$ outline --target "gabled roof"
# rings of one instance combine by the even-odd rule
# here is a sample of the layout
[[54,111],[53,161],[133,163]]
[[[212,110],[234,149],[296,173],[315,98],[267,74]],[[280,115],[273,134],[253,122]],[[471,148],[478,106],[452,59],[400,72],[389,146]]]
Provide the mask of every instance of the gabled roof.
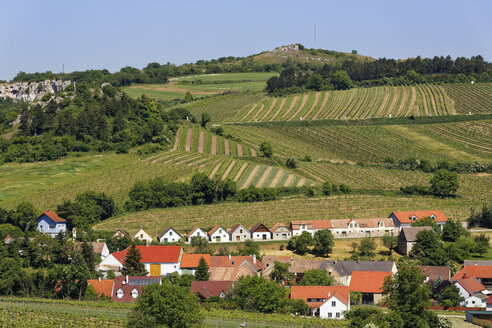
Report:
[[276,231],[279,228],[283,227],[287,229],[289,228],[284,224],[280,222],[278,222],[269,230],[272,232]]
[[424,226],[420,227],[403,227],[400,233],[401,237],[402,236],[406,242],[415,242],[417,237],[416,237],[419,232],[426,230],[432,230],[432,227],[428,226]]
[[41,217],[46,216],[54,222],[57,223],[66,223],[67,221],[57,215],[57,213],[53,211],[46,211],[35,220],[39,220]]
[[[328,300],[334,296],[346,305],[348,305],[350,298],[349,294],[350,290],[348,286],[291,286],[290,299],[302,299],[311,307],[318,307]],[[322,302],[307,302],[308,299],[314,299],[326,299]]]
[[469,277],[471,278],[460,279],[455,282],[459,284],[471,295],[478,293],[486,289],[479,281],[474,278]]
[[197,226],[196,226],[186,235],[188,239],[189,237],[190,239],[190,237],[196,230],[200,229],[201,232],[201,229]]
[[332,224],[332,220],[312,220],[314,229],[331,229],[333,228]]
[[181,268],[197,268],[199,264],[200,259],[203,257],[209,267],[210,267],[210,254],[183,254],[182,259],[180,265]]
[[169,231],[171,230],[175,232],[178,236],[181,236],[176,230],[169,226],[165,228],[161,234],[157,236],[160,239]]
[[454,279],[461,279],[473,277],[476,278],[481,278],[492,279],[492,266],[484,266],[475,265],[471,266],[466,266],[458,272],[451,278]]
[[220,296],[221,292],[227,294],[229,290],[233,285],[234,281],[192,281],[191,286],[191,292],[196,293],[203,297],[204,299],[208,299],[212,296]]
[[239,227],[243,227],[246,231],[248,233],[250,233],[250,230],[249,230],[241,224],[236,224],[234,227],[233,226],[229,232],[231,234],[235,232]]
[[385,278],[392,275],[392,272],[363,271],[353,271],[352,276],[350,282],[350,290],[365,293],[374,293],[378,294],[382,293]]
[[360,228],[375,228],[379,227],[379,223],[382,222],[384,225],[384,227],[394,227],[394,223],[392,219],[390,218],[376,218],[372,219],[358,219],[356,220]]
[[439,277],[443,280],[441,281],[447,280],[451,279],[450,278],[451,271],[449,266],[419,266],[420,271],[427,277],[428,277],[430,281],[436,281]]
[[86,281],[94,288],[97,293],[99,297],[103,294],[107,297],[111,297],[112,293],[113,283],[114,285],[114,279],[101,279],[100,281],[97,279],[90,279]]
[[222,281],[226,280],[231,281],[235,281],[241,277],[246,276],[252,276],[257,275],[257,272],[251,267],[247,265],[235,267],[210,267],[209,272],[210,270],[210,275],[209,280],[216,281]]
[[307,229],[314,229],[314,225],[312,221],[308,220],[299,221],[299,220],[297,221],[291,221],[290,224],[290,228],[293,230],[299,230],[301,225],[306,225],[307,227]]
[[215,225],[208,233],[209,236],[211,236],[220,228],[225,232],[227,233],[228,232],[219,225]]
[[341,276],[350,276],[355,271],[364,271],[387,272],[392,272],[394,265],[394,261],[331,261],[323,260],[320,269],[322,270],[326,270],[330,267],[337,272]]
[[333,228],[337,229],[343,228],[347,228],[350,221],[351,223],[352,219],[337,219],[335,220],[331,220],[332,229]]
[[250,230],[251,233],[253,233],[257,231],[258,229],[262,228],[266,230],[266,232],[270,232],[271,233],[270,229],[267,228],[264,224],[260,223],[256,223]]
[[113,235],[113,237],[118,236],[120,234],[124,236],[128,236],[128,233],[121,229],[118,229]]
[[464,260],[464,266],[470,266],[474,265],[481,266],[492,266],[492,260]]
[[[127,276],[119,276],[114,278],[114,285],[111,297],[112,297],[113,301],[122,302],[135,302],[136,300],[131,295],[132,290],[136,289],[138,292],[139,297],[142,292],[142,287],[153,284],[161,284],[161,277],[149,276],[128,276],[128,283],[126,283]],[[117,297],[117,292],[121,289],[124,293],[121,299]]]
[[[230,260],[228,256],[210,256],[210,268],[215,267],[236,267],[241,265],[245,261],[249,262],[257,271],[261,270],[263,266],[262,262],[252,256],[230,256]],[[227,278],[222,280],[228,280]],[[256,261],[256,263],[253,262]]]
[[423,218],[435,216],[435,221],[438,222],[446,222],[447,218],[445,214],[444,214],[442,210],[434,210],[430,211],[410,211],[392,212],[392,216],[393,215],[398,219],[400,223],[410,223],[414,222],[411,218],[415,216],[417,219],[417,221]]
[[[144,263],[178,263],[181,250],[181,246],[135,246],[140,252],[142,257],[141,262]],[[124,263],[127,254],[130,247],[122,251],[116,252],[112,254],[119,262]]]

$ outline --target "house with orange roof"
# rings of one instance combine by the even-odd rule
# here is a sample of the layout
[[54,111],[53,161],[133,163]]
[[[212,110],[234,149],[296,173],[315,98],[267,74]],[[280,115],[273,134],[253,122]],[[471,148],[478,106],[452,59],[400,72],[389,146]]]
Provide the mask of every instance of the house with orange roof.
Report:
[[362,304],[375,304],[379,303],[382,299],[382,295],[385,279],[392,276],[392,272],[372,271],[353,271],[350,281],[350,290],[353,292],[362,292]]
[[398,234],[399,229],[395,227],[392,219],[388,218],[376,218],[374,219],[343,219],[329,220],[331,227],[329,228],[335,238],[346,237],[379,237],[387,235],[392,236]]
[[114,281],[114,279],[104,279],[98,278],[100,279],[91,279],[87,280],[88,284],[92,286],[96,292],[99,298],[100,297],[111,297],[113,289]]
[[229,234],[226,229],[225,229],[218,225],[215,225],[208,233],[208,237],[210,242],[215,243],[225,242],[229,242],[230,238]]
[[180,265],[180,268],[179,273],[182,274],[189,274],[194,275],[196,270],[198,267],[201,258],[204,258],[205,261],[210,268],[210,254],[183,254]]
[[254,275],[259,276],[263,267],[262,261],[257,260],[255,255],[251,256],[234,256],[230,255],[228,256],[210,256],[210,265],[209,269],[210,273],[210,280],[218,281],[223,280],[230,280],[234,281],[243,276],[250,276]]
[[492,289],[492,266],[474,264],[476,265],[466,265],[451,278],[455,280],[468,278],[472,277],[476,279],[488,289]]
[[464,298],[462,305],[469,307],[480,307],[485,308],[489,293],[485,286],[473,277],[467,277],[469,278],[459,279],[454,282],[455,286],[459,288],[460,296]]
[[272,232],[272,239],[275,240],[287,240],[291,238],[292,234],[288,227],[285,224],[278,222],[269,230]]
[[301,299],[307,303],[310,309],[310,314],[314,316],[318,316],[325,319],[344,319],[345,312],[350,311],[350,289],[346,286],[291,286],[290,299]]
[[245,227],[241,224],[237,224],[229,231],[230,237],[230,241],[233,242],[243,242],[247,240],[251,239],[251,234],[250,230]]
[[181,238],[182,236],[175,230],[171,227],[169,226],[164,229],[162,233],[157,236],[157,239],[159,243],[169,243],[178,242]]
[[412,223],[420,220],[424,218],[431,218],[442,230],[443,226],[448,220],[446,216],[442,210],[428,210],[424,211],[410,211],[392,212],[389,217],[393,220],[395,227],[401,228],[404,227],[410,227]]
[[289,230],[292,232],[292,236],[297,236],[302,234],[302,232],[306,231],[314,235],[315,230],[314,227],[313,221],[309,220],[297,220],[295,221],[291,221],[289,226]]
[[67,221],[64,219],[58,216],[56,212],[52,211],[47,211],[42,214],[36,219],[37,225],[36,230],[40,232],[48,235],[54,238],[60,233],[66,234],[67,228]]
[[191,238],[196,237],[203,238],[207,240],[208,242],[208,235],[197,226],[195,226],[186,236],[187,242],[190,243],[191,243]]

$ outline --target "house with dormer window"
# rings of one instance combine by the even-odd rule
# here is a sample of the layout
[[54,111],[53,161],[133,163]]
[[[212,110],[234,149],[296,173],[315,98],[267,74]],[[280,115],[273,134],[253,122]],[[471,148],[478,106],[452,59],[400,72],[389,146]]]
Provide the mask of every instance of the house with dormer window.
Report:
[[113,301],[118,302],[126,302],[131,303],[135,302],[142,292],[143,287],[154,284],[162,284],[161,277],[159,276],[118,276],[120,277],[115,277],[111,297]]
[[393,220],[395,227],[398,227],[400,229],[404,227],[410,227],[412,223],[420,220],[426,218],[431,218],[442,230],[443,226],[448,220],[446,216],[442,210],[432,210],[430,211],[412,211],[392,212],[389,217]]

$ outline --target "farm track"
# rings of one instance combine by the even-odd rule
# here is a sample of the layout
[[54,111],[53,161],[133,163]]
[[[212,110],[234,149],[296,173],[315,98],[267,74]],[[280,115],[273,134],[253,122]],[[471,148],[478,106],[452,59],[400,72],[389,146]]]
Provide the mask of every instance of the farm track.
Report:
[[281,112],[286,102],[286,98],[282,98],[281,102],[279,107],[272,117],[272,118],[269,119],[269,121],[273,121]]

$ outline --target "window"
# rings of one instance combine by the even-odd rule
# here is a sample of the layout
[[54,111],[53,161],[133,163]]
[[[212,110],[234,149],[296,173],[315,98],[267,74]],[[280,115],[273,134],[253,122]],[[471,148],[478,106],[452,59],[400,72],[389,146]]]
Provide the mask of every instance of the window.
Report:
[[340,312],[337,312],[336,315],[337,318],[340,318]]
[[417,219],[417,217],[416,216],[412,216],[411,219],[412,221],[416,221]]
[[330,311],[328,314],[328,318],[332,318],[332,314]]
[[[346,236],[347,234],[347,232],[346,231],[342,231],[342,236]],[[337,231],[337,233],[338,233],[338,232]]]
[[50,231],[51,230],[55,229],[55,227],[51,225],[49,227]]
[[169,234],[171,237],[173,233],[172,232],[171,230],[169,233]]
[[164,242],[168,243],[166,242],[168,242],[168,238],[164,238]]
[[434,215],[429,216],[434,220],[436,220],[436,216]]
[[124,293],[122,289],[119,289],[117,292],[117,298],[121,299],[123,297]]
[[475,304],[475,301],[472,301],[472,304]]
[[137,289],[133,289],[131,293],[132,298],[137,298],[138,296],[138,291]]
[[143,238],[143,234],[140,234],[140,238],[144,239]]
[[240,233],[243,233],[243,231],[244,230],[240,229]]
[[306,229],[306,225],[302,224],[304,225],[301,225],[301,229]]
[[350,228],[353,228],[353,224],[351,222],[350,224]]
[[336,305],[336,301],[332,301],[332,307],[335,307]]

